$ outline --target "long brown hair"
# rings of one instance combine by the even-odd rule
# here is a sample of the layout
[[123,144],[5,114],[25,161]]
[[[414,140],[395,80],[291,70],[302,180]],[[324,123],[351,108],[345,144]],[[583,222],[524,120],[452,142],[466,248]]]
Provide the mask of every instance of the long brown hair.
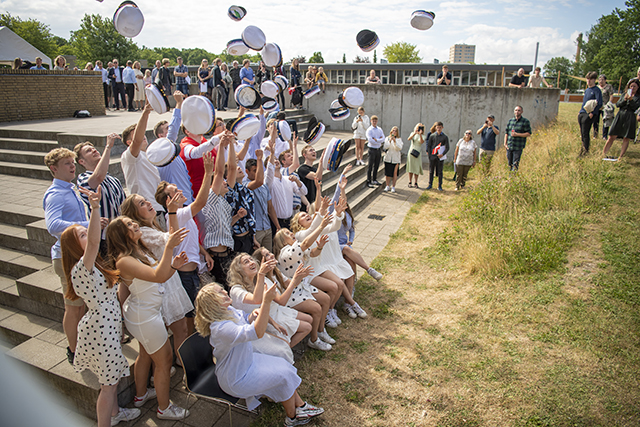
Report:
[[[76,264],[80,261],[84,254],[84,250],[79,243],[76,230],[80,227],[77,223],[68,227],[62,234],[60,238],[60,242],[62,254],[62,265],[67,285],[67,290],[64,296],[70,300],[76,300],[79,298],[74,289],[71,277],[71,272]],[[105,263],[98,254],[95,263],[95,267],[102,273],[106,280],[108,288],[112,288],[118,280],[120,271],[107,268]]]
[[344,210],[345,215],[342,221],[342,223],[346,228],[347,224],[347,213],[352,219],[352,226],[354,229],[355,231],[354,217],[353,215],[349,204],[347,204],[345,211]]
[[[285,289],[284,288],[285,280],[282,274],[277,266],[271,272],[267,273],[266,277],[276,284],[278,290],[283,293]],[[264,259],[263,249],[267,249],[262,247],[255,250],[253,256],[259,263],[261,265]]]
[[121,213],[122,215],[130,218],[136,222],[141,226],[146,226],[151,227],[164,232],[158,224],[157,217],[153,219],[150,224],[146,219],[141,217],[138,211],[138,207],[135,202],[136,197],[140,197],[146,200],[144,197],[137,194],[130,194],[124,201],[121,205]]
[[109,257],[109,262],[115,267],[116,262],[122,257],[131,256],[137,259],[147,265],[152,265],[148,258],[158,261],[153,254],[144,244],[141,240],[135,243],[129,238],[129,229],[124,222],[129,217],[123,216],[119,216],[110,222],[106,230],[107,246],[107,250]]

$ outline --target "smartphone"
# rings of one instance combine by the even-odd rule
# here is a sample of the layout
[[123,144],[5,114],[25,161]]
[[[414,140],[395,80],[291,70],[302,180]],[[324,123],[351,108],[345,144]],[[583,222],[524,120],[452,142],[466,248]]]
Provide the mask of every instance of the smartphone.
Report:
[[630,87],[627,92],[627,93],[630,97],[632,94],[632,90]]

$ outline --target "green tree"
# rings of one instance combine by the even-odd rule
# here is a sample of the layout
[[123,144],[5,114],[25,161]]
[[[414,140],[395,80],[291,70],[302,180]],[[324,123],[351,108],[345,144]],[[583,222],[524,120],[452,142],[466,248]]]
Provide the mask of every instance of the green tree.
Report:
[[308,62],[311,63],[323,63],[325,62],[322,56],[321,52],[314,52],[312,56],[310,57]]
[[353,63],[370,63],[369,57],[361,57],[358,55],[353,59]]
[[560,88],[566,88],[573,90],[577,89],[579,85],[579,81],[568,76],[575,75],[575,62],[572,61],[565,57],[554,57],[548,60],[544,66],[544,73],[548,81],[549,79],[557,79],[558,74],[560,71]]
[[344,52],[343,55],[342,63],[346,63],[346,55]]
[[615,8],[611,14],[602,16],[591,28],[586,34],[587,41],[583,42],[581,53],[582,71],[594,71],[604,73],[610,81],[617,81],[622,77],[623,86],[628,79],[635,76],[640,59],[640,0],[628,0],[624,3],[628,8],[623,10]]
[[[57,37],[52,34],[48,26],[34,19],[29,19],[24,21],[18,17],[14,17],[9,13],[0,14],[0,26],[5,26],[21,37],[53,60],[58,55],[58,50]],[[33,61],[35,58],[24,58]]]
[[418,63],[422,60],[418,55],[419,52],[416,45],[405,42],[397,42],[384,46],[383,52],[389,63]]
[[122,65],[129,59],[134,60],[138,58],[138,47],[133,41],[123,36],[116,31],[112,23],[111,19],[102,17],[99,15],[91,15],[85,14],[81,21],[80,29],[72,32],[70,43],[80,64],[89,61],[102,60],[105,64],[114,58],[118,58]]
[[377,63],[377,50],[374,50],[373,59],[373,63]]

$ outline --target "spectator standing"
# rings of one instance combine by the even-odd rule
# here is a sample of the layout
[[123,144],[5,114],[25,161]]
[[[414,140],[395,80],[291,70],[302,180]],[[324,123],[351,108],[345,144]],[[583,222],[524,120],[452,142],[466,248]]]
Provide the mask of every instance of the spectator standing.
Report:
[[233,87],[233,88],[234,93],[236,89],[241,83],[242,85],[242,79],[240,76],[241,67],[240,67],[238,62],[234,60],[232,64],[232,68],[228,71],[232,79]]
[[146,89],[146,86],[152,83],[152,77],[151,70],[147,69],[144,73],[143,84]]
[[[611,95],[614,93],[614,89],[611,84],[606,82],[606,77],[603,73],[598,78],[598,88],[600,89],[602,96],[602,103],[603,109],[608,103],[609,103]],[[593,124],[593,135],[595,139],[598,135],[599,123],[599,119],[603,114],[603,110],[602,108],[599,112],[598,117],[594,117]],[[604,123],[603,125],[603,139],[606,139],[607,135],[604,129]]]
[[141,111],[144,106],[145,96],[145,88],[144,75],[141,70],[141,66],[139,61],[135,61],[133,64],[133,67],[136,79],[136,88],[134,100],[136,103],[136,110]]
[[552,87],[551,85],[547,83],[543,76],[541,74],[541,69],[540,67],[536,67],[534,71],[534,75],[530,76],[529,80],[528,87],[533,88],[540,88],[541,84],[543,84],[548,88]]
[[132,60],[128,60],[126,65],[127,65],[123,72],[123,81],[125,85],[125,90],[127,95],[128,101],[128,112],[134,112],[135,110],[133,104],[136,88],[136,80],[135,73],[132,67]]
[[43,62],[41,57],[35,57],[36,65],[31,67],[30,69],[33,70],[46,70],[46,68],[42,66],[42,64]]
[[214,88],[213,92],[214,100],[214,104],[217,109],[222,111],[226,111],[223,105],[224,98],[225,94],[224,84],[222,78],[220,66],[223,61],[219,58],[214,59],[214,65],[212,71]]
[[370,75],[366,78],[365,83],[366,84],[380,84],[382,83],[379,77],[376,76],[375,70],[371,69],[373,70],[370,70]]
[[505,130],[504,145],[506,149],[508,164],[511,171],[517,171],[519,167],[519,162],[523,151],[526,145],[526,138],[531,135],[531,128],[530,121],[522,116],[523,108],[519,105],[514,108],[514,117],[510,119]]
[[629,145],[629,141],[635,138],[637,119],[637,111],[640,107],[640,94],[638,90],[640,85],[640,79],[634,78],[627,83],[624,96],[616,103],[619,110],[613,122],[609,131],[609,136],[603,151],[603,155],[606,156],[616,138],[621,136],[623,139],[621,150],[618,160],[623,157]]
[[186,79],[188,76],[188,70],[187,66],[183,64],[183,60],[182,57],[177,57],[176,60],[178,64],[174,69],[173,74],[175,78],[176,84],[176,90],[180,91],[186,97],[188,97],[190,92],[189,89],[189,85]]
[[450,72],[448,71],[448,67],[446,64],[442,66],[442,70],[437,76],[437,84],[440,85],[451,85],[452,81],[452,77]]
[[366,134],[368,145],[368,158],[367,181],[369,189],[381,184],[377,181],[377,175],[381,157],[381,149],[385,139],[382,129],[377,126],[378,120],[377,116],[373,115],[371,118],[371,126],[367,129]]
[[168,67],[171,61],[167,58],[163,58],[162,65],[158,73],[158,77],[162,83],[166,94],[168,97],[171,92],[171,73]]
[[115,109],[119,111],[119,98],[122,103],[123,109],[126,108],[125,88],[123,80],[123,74],[124,68],[119,66],[118,59],[113,59],[113,68],[110,69],[108,75],[111,81],[112,87],[112,91],[115,103]]
[[[586,74],[587,86],[583,98],[582,106],[578,116],[578,120],[581,134],[582,146],[580,153],[580,157],[589,153],[590,143],[590,133],[592,124],[598,119],[598,116],[603,104],[602,94],[599,87],[596,86],[596,80],[597,74],[592,71]],[[586,111],[585,106],[589,100],[596,100],[596,105],[591,112]]]
[[200,95],[206,96],[210,100],[213,102],[212,97],[212,92],[213,86],[210,84],[213,77],[209,68],[207,59],[202,59],[201,66],[198,68],[199,90]]
[[443,179],[443,168],[444,160],[449,149],[449,139],[447,135],[443,133],[443,122],[437,122],[435,132],[430,134],[427,144],[427,152],[429,156],[429,183],[427,190],[432,189],[434,176],[434,172],[437,174],[439,183],[438,187],[438,191],[444,191],[442,187]]
[[495,153],[496,147],[496,137],[499,133],[499,128],[494,123],[496,118],[492,115],[488,115],[487,119],[481,128],[477,130],[476,134],[481,136],[481,142],[479,156],[479,160],[483,167],[485,173],[489,173],[492,158]]
[[458,141],[454,155],[454,162],[456,166],[457,177],[456,182],[456,191],[461,190],[465,186],[469,170],[477,164],[477,146],[475,142],[472,138],[472,134],[471,130],[466,130],[463,138]]
[[99,71],[101,72],[103,87],[104,100],[105,104],[105,108],[108,109],[109,107],[110,88],[108,74],[108,70],[104,68],[102,62],[98,60],[96,62],[96,66],[95,71]]
[[248,84],[252,86],[255,85],[256,81],[255,75],[251,66],[249,58],[243,60],[243,66],[239,73],[241,81],[241,84]]
[[159,73],[159,72],[162,67],[162,63],[160,60],[156,60],[154,69],[152,71],[152,80],[155,82]]
[[[403,147],[403,142],[399,135],[399,131],[397,126],[394,126],[391,130],[390,134],[386,138],[384,144],[385,157],[384,159],[386,186],[384,191],[391,191],[391,193],[396,193],[395,186],[396,188],[397,177],[399,166],[401,159],[401,151]],[[345,213],[350,210],[348,207]]]
[[423,174],[422,161],[422,155],[423,145],[426,140],[424,136],[425,127],[422,123],[418,123],[408,138],[411,143],[408,154],[407,161],[407,171],[409,174],[409,181],[408,188],[418,188],[418,176]]
[[520,68],[517,73],[517,74],[513,76],[509,84],[509,87],[519,88],[523,88],[526,87],[527,82],[527,78],[524,74],[524,69]]
[[[53,69],[56,70],[60,71],[65,70],[66,60],[64,56],[60,55],[55,58],[54,63],[55,65]],[[96,61],[96,65],[97,65],[99,61]]]
[[363,160],[364,152],[364,146],[367,139],[366,132],[371,125],[369,117],[365,113],[364,107],[360,106],[357,111],[358,114],[354,118],[352,125],[352,129],[354,132],[355,149],[356,159],[356,166],[365,164]]
[[[45,164],[51,171],[53,178],[52,184],[44,194],[43,205],[47,230],[57,240],[51,249],[51,255],[54,272],[59,276],[64,297],[67,295],[69,284],[65,276],[62,263],[62,254],[60,244],[60,238],[62,234],[68,227],[76,224],[86,228],[89,224],[84,203],[77,193],[72,181],[75,177],[75,153],[65,148],[56,148],[48,153],[44,159]],[[78,324],[85,313],[85,304],[81,298],[72,300],[65,297],[64,302],[64,314],[62,324],[68,342],[67,355],[69,363],[73,364],[74,354],[76,349]]]
[[224,90],[224,97],[222,103],[225,111],[228,107],[229,91],[232,86],[233,81],[228,71],[228,67],[226,63],[222,61],[220,68],[222,79],[222,87]]
[[257,86],[260,87],[260,85],[264,82],[268,80],[271,80],[271,73],[269,69],[268,69],[263,61],[260,61],[259,64],[258,70],[255,75],[255,81]]

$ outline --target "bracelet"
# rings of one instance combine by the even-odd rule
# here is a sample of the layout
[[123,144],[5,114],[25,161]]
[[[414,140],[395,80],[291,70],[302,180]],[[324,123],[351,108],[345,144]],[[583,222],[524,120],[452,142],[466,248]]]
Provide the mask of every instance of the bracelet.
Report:
[[177,268],[173,267],[173,265],[170,265],[172,269],[177,270],[179,270]]
[[168,212],[168,215],[175,215],[178,213],[176,212]]

